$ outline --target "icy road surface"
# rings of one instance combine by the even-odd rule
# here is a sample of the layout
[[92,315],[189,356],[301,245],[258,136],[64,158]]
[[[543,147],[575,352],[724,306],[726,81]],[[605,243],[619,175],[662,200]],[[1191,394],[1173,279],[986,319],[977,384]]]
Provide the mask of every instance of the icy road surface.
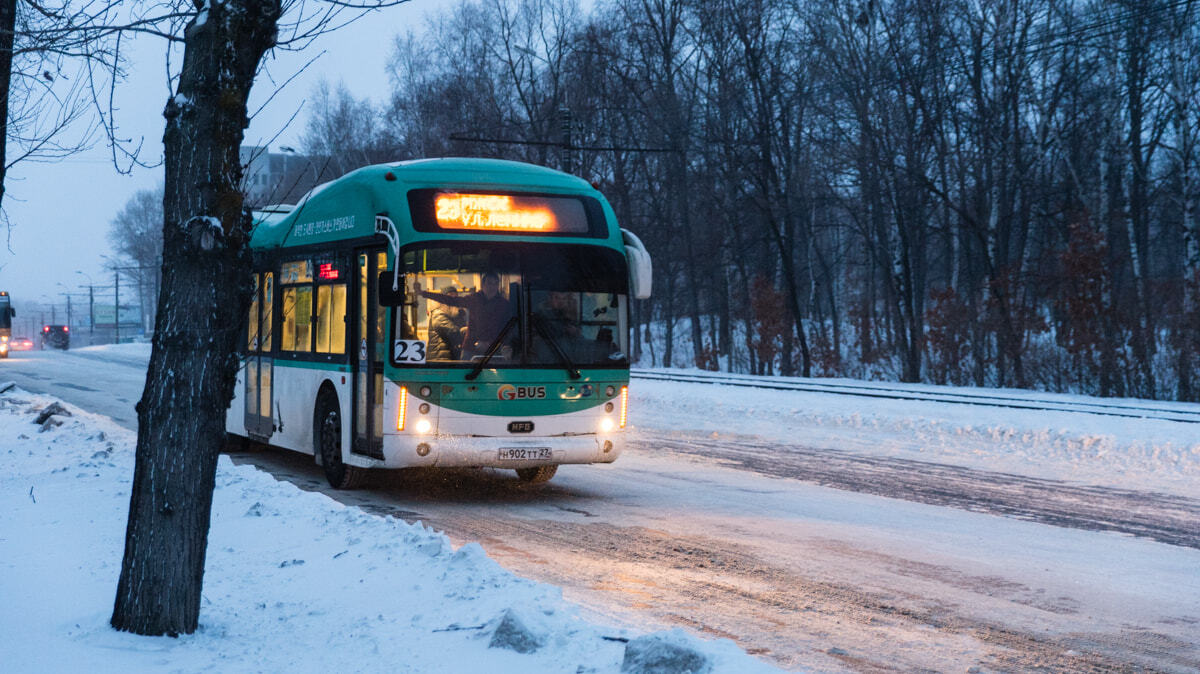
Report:
[[[1097,669],[1149,668],[1168,671],[1200,670],[1200,445],[1194,425],[1032,412],[960,410],[932,403],[880,403],[813,394],[731,392],[721,386],[633,382],[631,448],[612,466],[567,466],[543,488],[523,488],[504,471],[402,472],[377,475],[361,492],[333,492],[309,457],[275,450],[238,454],[235,461],[255,464],[276,477],[372,512],[425,521],[460,543],[477,540],[488,555],[519,575],[560,585],[566,597],[609,619],[644,628],[683,626],[699,633],[732,638],[746,650],[782,667],[823,671]],[[0,365],[0,377],[110,416],[130,428],[143,382],[145,346],[18,354]]]

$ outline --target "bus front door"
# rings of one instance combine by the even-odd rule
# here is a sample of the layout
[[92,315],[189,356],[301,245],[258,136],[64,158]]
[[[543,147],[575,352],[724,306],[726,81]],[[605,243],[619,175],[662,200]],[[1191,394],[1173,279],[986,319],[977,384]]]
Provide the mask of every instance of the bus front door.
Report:
[[354,425],[353,452],[380,459],[384,458],[382,436],[383,372],[386,343],[384,336],[386,313],[378,304],[376,284],[374,280],[387,266],[386,252],[382,249],[373,248],[357,252],[355,351],[351,359],[354,364]]
[[245,424],[247,435],[256,440],[267,442],[274,430],[272,410],[272,379],[273,369],[272,344],[273,272],[254,274],[254,293],[250,306],[245,379]]

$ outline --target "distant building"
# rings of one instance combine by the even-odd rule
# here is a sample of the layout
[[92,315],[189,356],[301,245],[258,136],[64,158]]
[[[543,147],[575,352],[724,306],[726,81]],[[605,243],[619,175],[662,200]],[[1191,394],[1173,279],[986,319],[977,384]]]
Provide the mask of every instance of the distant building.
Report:
[[329,168],[329,163],[325,158],[302,155],[292,151],[282,152],[271,152],[267,146],[241,146],[239,156],[244,169],[244,183],[246,191],[246,205],[251,208],[258,208],[266,205],[286,203],[294,204],[306,193],[317,185],[337,177]]

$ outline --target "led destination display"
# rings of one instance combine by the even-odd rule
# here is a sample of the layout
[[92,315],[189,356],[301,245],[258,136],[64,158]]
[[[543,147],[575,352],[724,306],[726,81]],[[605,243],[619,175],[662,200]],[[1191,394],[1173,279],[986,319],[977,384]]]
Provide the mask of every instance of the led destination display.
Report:
[[587,233],[589,229],[588,219],[583,205],[578,199],[519,195],[455,193],[443,192],[437,194],[433,202],[437,227],[447,230],[542,233]]

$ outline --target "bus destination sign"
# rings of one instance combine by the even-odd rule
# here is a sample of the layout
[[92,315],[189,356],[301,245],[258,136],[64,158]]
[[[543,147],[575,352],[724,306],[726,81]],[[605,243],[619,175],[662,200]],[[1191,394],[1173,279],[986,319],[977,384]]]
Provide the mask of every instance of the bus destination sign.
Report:
[[435,214],[438,227],[447,230],[462,230],[482,232],[523,232],[532,234],[551,233],[588,233],[588,219],[583,205],[578,199],[523,195],[477,194],[443,192],[436,195],[435,202]]

